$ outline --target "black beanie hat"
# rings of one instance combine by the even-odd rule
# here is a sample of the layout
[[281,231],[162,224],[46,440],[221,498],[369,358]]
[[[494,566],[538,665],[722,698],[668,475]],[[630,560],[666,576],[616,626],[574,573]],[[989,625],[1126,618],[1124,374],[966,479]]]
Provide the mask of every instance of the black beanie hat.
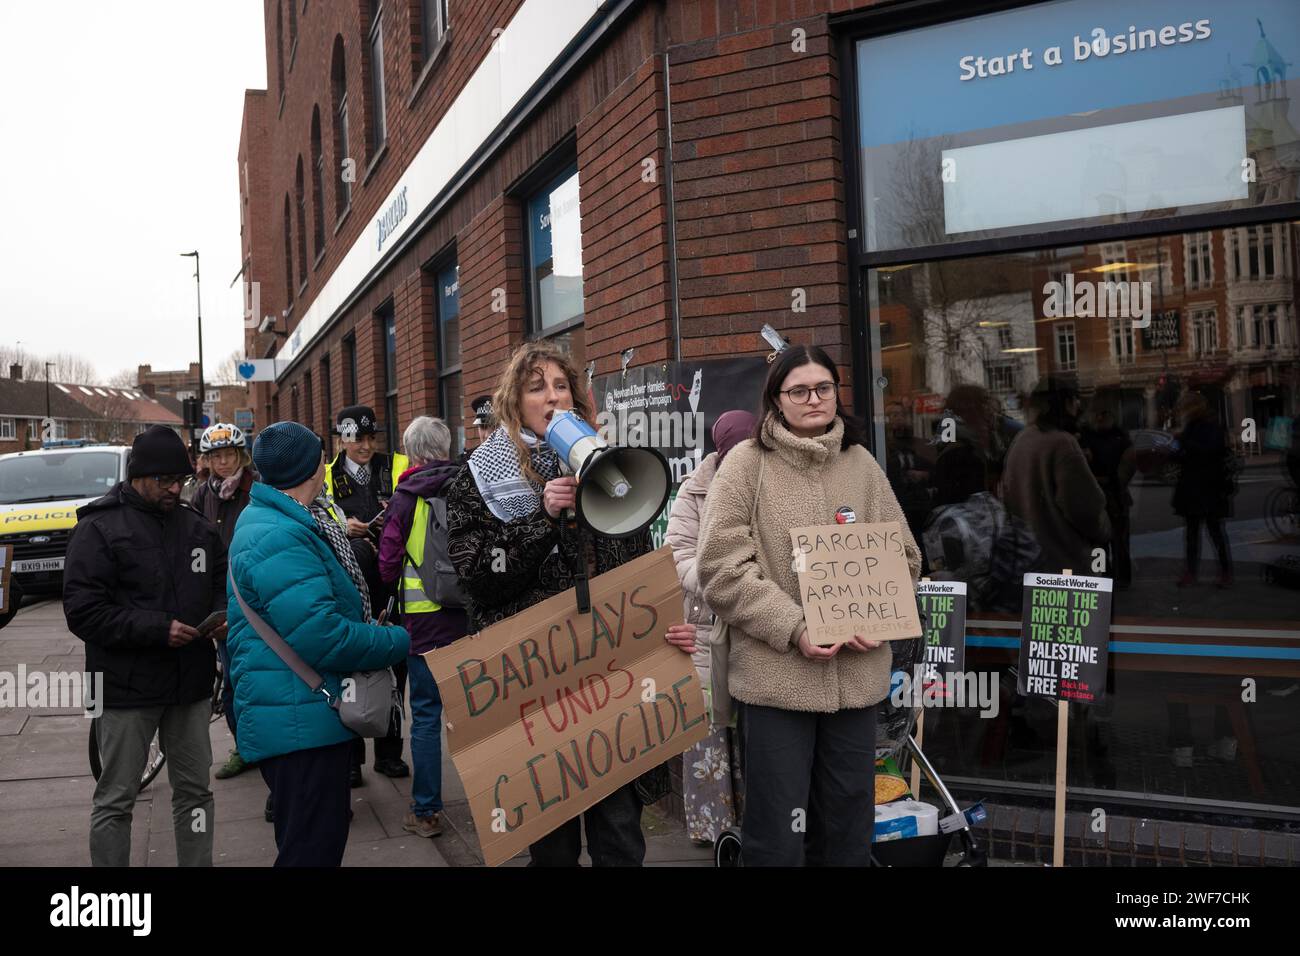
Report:
[[279,490],[296,487],[311,478],[320,466],[323,449],[321,439],[309,429],[297,422],[278,422],[262,430],[255,442],[252,454],[254,465],[264,483]]
[[183,440],[171,428],[161,425],[154,425],[137,435],[133,442],[128,468],[128,478],[133,479],[142,477],[185,474],[192,475],[194,470]]

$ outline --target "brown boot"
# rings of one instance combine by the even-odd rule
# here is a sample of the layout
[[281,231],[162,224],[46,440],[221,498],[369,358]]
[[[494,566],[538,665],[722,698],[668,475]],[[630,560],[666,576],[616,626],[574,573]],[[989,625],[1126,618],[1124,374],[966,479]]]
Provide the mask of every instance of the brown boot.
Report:
[[443,831],[439,813],[435,813],[428,817],[417,817],[412,813],[408,813],[405,818],[402,829],[424,838],[430,838],[442,835]]

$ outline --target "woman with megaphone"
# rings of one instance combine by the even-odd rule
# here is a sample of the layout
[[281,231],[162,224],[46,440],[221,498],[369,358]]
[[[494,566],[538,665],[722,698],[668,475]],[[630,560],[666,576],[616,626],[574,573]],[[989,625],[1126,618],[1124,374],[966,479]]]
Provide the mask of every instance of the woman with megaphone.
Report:
[[[570,410],[595,429],[592,403],[571,358],[552,343],[527,342],[511,355],[490,402],[497,426],[471,456],[447,490],[449,554],[466,597],[470,632],[477,632],[573,587],[587,564],[572,523],[565,530],[566,513],[577,506],[578,480],[562,474],[562,458],[543,438],[555,414]],[[640,824],[643,805],[663,797],[668,787],[667,768],[661,765],[601,800],[578,817],[564,823],[530,846],[531,866],[577,866],[582,847],[582,828],[586,829],[587,849],[594,866],[640,866],[644,860],[645,844]],[[602,574],[652,550],[648,530],[622,538],[590,533],[594,558],[591,575]],[[688,654],[694,651],[694,624],[670,626],[665,638]]]
[[920,554],[885,475],[867,447],[864,425],[838,407],[839,371],[821,347],[793,345],[773,355],[753,436],[735,446],[720,466],[709,489],[697,551],[697,572],[708,605],[729,628],[728,689],[740,706],[745,789],[741,829],[744,866],[868,865],[874,821],[875,706],[888,695],[892,660],[890,647],[859,634],[844,643],[825,648],[810,643],[792,553],[790,529],[847,522],[899,522],[913,580],[920,573]]

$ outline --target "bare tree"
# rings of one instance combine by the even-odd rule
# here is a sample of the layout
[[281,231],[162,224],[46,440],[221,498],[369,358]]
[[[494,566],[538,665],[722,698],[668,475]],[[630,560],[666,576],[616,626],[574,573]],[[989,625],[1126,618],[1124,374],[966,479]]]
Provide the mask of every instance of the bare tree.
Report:
[[137,370],[133,368],[127,368],[114,373],[104,382],[108,386],[118,388],[136,388],[138,384],[138,379]]
[[44,355],[27,351],[19,346],[0,345],[0,366],[7,376],[10,364],[21,364],[23,378],[30,381],[44,381],[46,377],[46,364],[50,362],[49,380],[53,382],[88,385],[96,384],[99,376],[94,363],[75,353],[61,352],[51,355]]
[[237,349],[224,358],[217,367],[209,384],[221,386],[228,386],[242,384],[243,380],[238,375],[237,367],[244,359],[243,349]]

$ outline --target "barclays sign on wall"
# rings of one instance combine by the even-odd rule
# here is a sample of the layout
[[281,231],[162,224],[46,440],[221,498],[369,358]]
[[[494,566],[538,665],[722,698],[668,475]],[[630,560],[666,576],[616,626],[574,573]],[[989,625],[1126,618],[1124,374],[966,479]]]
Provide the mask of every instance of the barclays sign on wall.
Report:
[[377,240],[377,250],[382,250],[385,240],[395,232],[397,227],[404,219],[408,212],[407,195],[407,188],[403,187],[376,222],[378,239]]

